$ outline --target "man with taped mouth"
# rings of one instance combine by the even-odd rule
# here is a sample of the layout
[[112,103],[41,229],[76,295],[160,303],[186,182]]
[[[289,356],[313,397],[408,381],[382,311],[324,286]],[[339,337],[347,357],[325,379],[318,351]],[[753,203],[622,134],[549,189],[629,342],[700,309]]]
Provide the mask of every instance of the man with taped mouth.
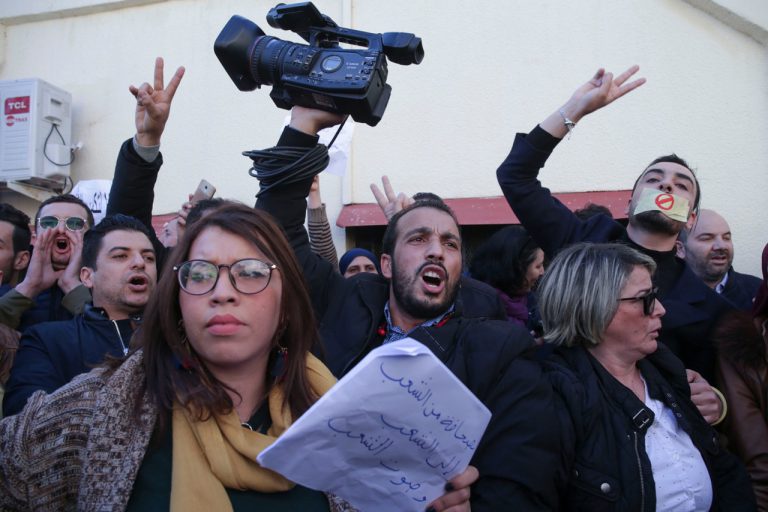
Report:
[[90,301],[90,294],[80,281],[80,259],[83,235],[94,223],[93,214],[84,202],[74,196],[66,194],[47,199],[40,206],[35,217],[35,229],[32,242],[34,247],[24,279],[13,288],[8,287],[0,290],[0,322],[22,332],[32,325],[45,322],[70,319],[82,311],[84,304]]
[[666,311],[660,338],[692,371],[688,375],[693,400],[708,421],[722,420],[723,404],[704,380],[713,381],[715,354],[710,338],[713,326],[719,316],[730,308],[729,304],[703,283],[682,259],[676,257],[675,243],[681,230],[691,227],[696,220],[701,194],[697,178],[686,161],[674,154],[656,158],[641,172],[634,185],[628,207],[628,224],[627,228],[602,214],[582,221],[540,184],[537,175],[555,148],[583,117],[603,107],[645,83],[645,79],[630,80],[640,67],[634,66],[616,77],[602,69],[574,92],[570,99],[527,134],[517,134],[511,151],[497,171],[498,181],[509,204],[523,225],[550,258],[563,247],[581,241],[604,242],[623,242],[649,256],[657,263],[657,270],[652,281],[658,289],[658,296]]
[[68,321],[44,322],[32,327],[23,334],[7,385],[3,406],[4,416],[19,413],[33,392],[40,390],[50,393],[67,383],[78,374],[90,371],[108,356],[121,358],[127,354],[131,337],[140,320],[142,312],[156,285],[157,273],[155,251],[147,228],[135,218],[118,214],[107,217],[84,235],[80,279],[91,292],[92,302],[86,305],[83,313]]

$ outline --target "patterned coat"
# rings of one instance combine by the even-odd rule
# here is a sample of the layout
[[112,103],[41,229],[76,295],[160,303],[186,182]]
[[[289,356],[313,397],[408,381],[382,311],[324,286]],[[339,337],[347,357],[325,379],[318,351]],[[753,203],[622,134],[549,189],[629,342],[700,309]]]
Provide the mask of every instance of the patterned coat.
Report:
[[[98,369],[75,378],[72,382],[49,395],[39,392],[32,395],[22,412],[0,422],[0,510],[15,509],[42,511],[49,510],[124,510],[128,503],[136,476],[147,449],[157,416],[157,410],[145,393],[139,394],[144,384],[143,352],[138,351],[113,372]],[[329,495],[332,511],[353,510],[342,500]],[[137,400],[140,410],[138,422],[133,417]]]

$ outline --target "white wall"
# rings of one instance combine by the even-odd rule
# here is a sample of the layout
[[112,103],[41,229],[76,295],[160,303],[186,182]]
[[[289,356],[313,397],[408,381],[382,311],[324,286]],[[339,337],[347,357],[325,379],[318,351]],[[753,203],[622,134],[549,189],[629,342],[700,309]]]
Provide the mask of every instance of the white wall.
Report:
[[[324,0],[315,4],[339,23],[370,31],[412,31],[423,38],[426,56],[421,66],[389,66],[393,95],[383,121],[375,128],[356,126],[351,171],[344,179],[323,175],[322,190],[333,220],[344,203],[373,201],[367,186],[385,172],[405,192],[433,191],[445,197],[499,196],[494,170],[508,153],[515,131],[527,131],[557,107],[601,65],[617,72],[637,62],[649,83],[627,97],[580,122],[571,140],[562,142],[543,173],[543,183],[556,191],[627,189],[647,163],[658,155],[675,151],[697,167],[703,188],[703,206],[720,211],[731,223],[736,243],[736,268],[759,275],[760,252],[768,237],[762,222],[768,211],[763,197],[768,187],[768,62],[764,36],[768,15],[761,1],[661,0],[619,0],[472,2],[453,0]],[[158,183],[155,213],[172,212],[203,176],[213,182],[221,195],[251,203],[257,186],[247,174],[249,163],[239,152],[274,145],[286,112],[273,107],[267,89],[251,93],[238,92],[212,53],[213,40],[232,13],[250,17],[271,35],[299,40],[268,26],[263,17],[276,2],[190,0],[106,2],[70,0],[57,12],[33,6],[25,14],[23,2],[0,3],[0,22],[5,23],[5,40],[0,57],[0,80],[37,76],[73,93],[74,137],[86,143],[72,169],[75,179],[110,178],[119,143],[133,134],[133,99],[126,86],[151,80],[154,56],[165,56],[168,78],[178,65],[186,65],[187,73],[175,101],[162,148],[166,161]],[[337,245],[343,249],[343,231],[336,230]]]

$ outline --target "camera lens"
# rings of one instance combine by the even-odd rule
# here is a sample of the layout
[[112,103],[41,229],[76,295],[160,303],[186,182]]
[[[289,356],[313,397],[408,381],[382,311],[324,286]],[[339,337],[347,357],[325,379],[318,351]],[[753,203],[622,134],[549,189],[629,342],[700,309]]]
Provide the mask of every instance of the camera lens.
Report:
[[281,56],[284,51],[294,44],[286,42],[274,37],[268,36],[262,36],[257,39],[254,45],[250,64],[252,76],[257,84],[262,85],[273,85],[281,76],[280,68]]

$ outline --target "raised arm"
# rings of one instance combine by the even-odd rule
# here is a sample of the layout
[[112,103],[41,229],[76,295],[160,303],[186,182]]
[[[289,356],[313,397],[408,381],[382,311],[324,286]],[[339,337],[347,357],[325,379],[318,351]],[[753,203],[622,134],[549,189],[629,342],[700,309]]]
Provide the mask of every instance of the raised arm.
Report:
[[338,258],[333,241],[329,222],[327,217],[325,205],[322,201],[320,193],[319,175],[316,175],[313,180],[307,200],[307,227],[312,251],[319,255],[331,263],[334,267],[338,267]]
[[136,100],[135,122],[136,132],[135,136],[124,143],[119,152],[106,214],[120,213],[135,216],[151,229],[151,221],[154,198],[154,187],[162,161],[162,157],[159,152],[160,141],[169,117],[171,104],[185,71],[183,67],[178,68],[168,85],[164,87],[164,60],[158,57],[155,62],[153,86],[146,82],[138,87],[131,85],[129,90]]
[[571,243],[588,240],[602,241],[615,239],[622,228],[610,219],[599,216],[583,222],[541,185],[538,174],[553,150],[565,135],[585,116],[609,104],[643,84],[645,79],[628,80],[638,72],[638,66],[633,66],[615,78],[601,69],[589,80],[577,88],[568,100],[551,114],[528,134],[517,134],[511,151],[497,171],[497,178],[508,203],[522,224],[545,252],[551,256],[562,247]]

